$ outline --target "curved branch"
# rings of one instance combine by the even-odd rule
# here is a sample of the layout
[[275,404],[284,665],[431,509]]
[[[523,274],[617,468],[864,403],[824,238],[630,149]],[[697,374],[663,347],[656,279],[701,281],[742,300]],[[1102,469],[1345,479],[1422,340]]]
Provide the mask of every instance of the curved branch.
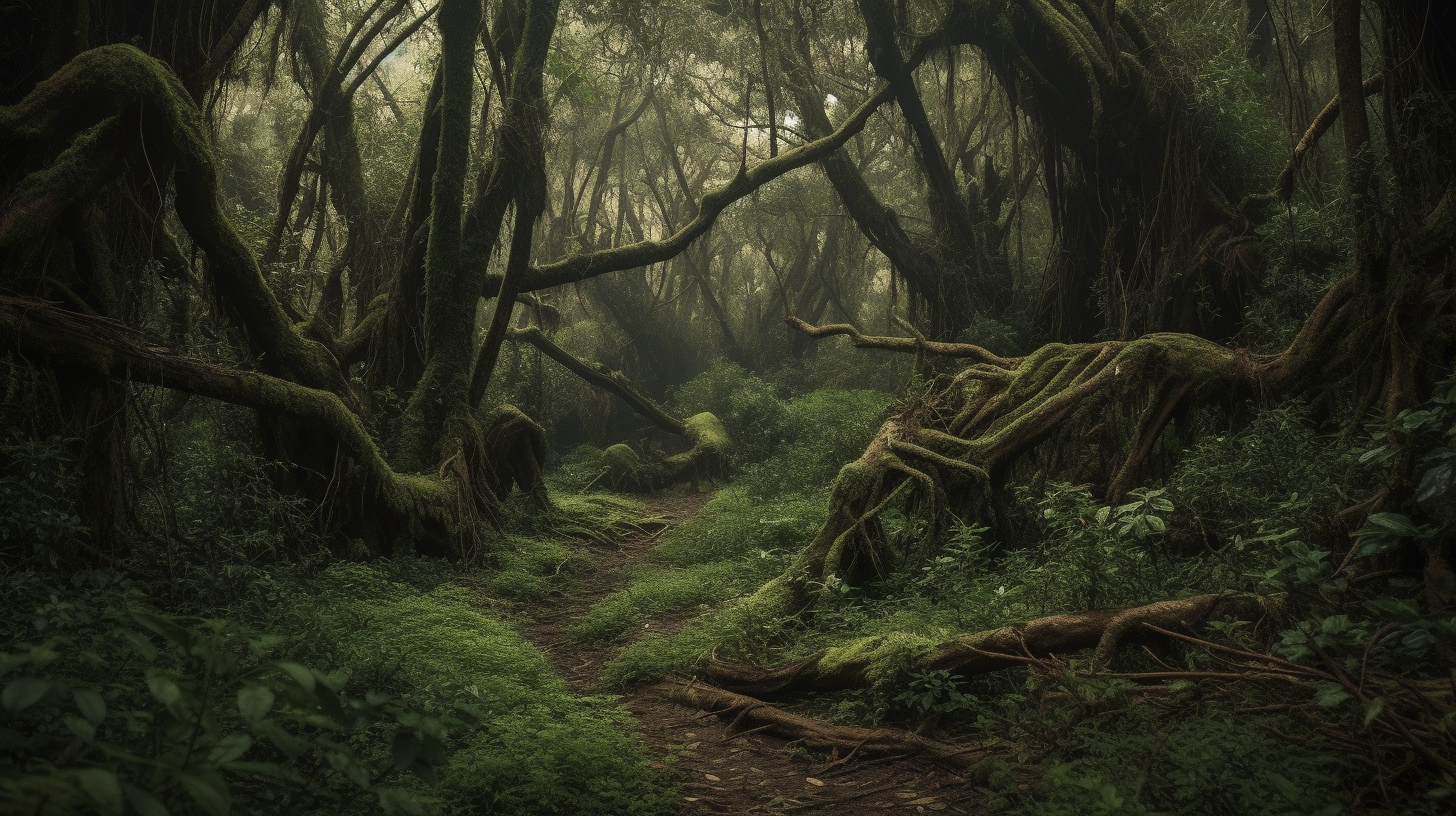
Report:
[[358,419],[337,395],[260,373],[216,365],[199,359],[174,354],[168,349],[144,344],[133,329],[109,319],[81,315],[36,301],[0,296],[0,328],[21,351],[79,366],[102,376],[159,386],[305,420],[333,435],[342,450],[362,468],[371,495],[393,513],[403,515],[420,514],[443,521],[454,494],[443,483],[432,479],[398,474],[392,469]]
[[[846,141],[862,129],[872,114],[894,95],[886,85],[872,96],[834,133],[746,168],[742,166],[732,182],[702,197],[697,215],[674,234],[660,241],[649,240],[581,255],[573,255],[559,261],[542,266],[533,266],[522,276],[519,291],[532,291],[585,280],[612,272],[641,267],[672,259],[710,228],[720,213],[729,205],[749,195],[763,185],[793,170],[815,162],[839,149]],[[484,293],[489,297],[499,289],[501,277],[493,274],[487,280]]]
[[335,360],[324,347],[301,336],[262,277],[255,257],[234,229],[221,206],[218,177],[200,113],[175,74],[162,63],[129,45],[109,45],[83,52],[34,89],[17,105],[0,109],[0,140],[22,143],[66,139],[100,121],[140,105],[146,108],[141,135],[151,156],[170,147],[175,164],[176,212],[187,232],[209,258],[210,283],[221,307],[245,333],[267,372],[279,374],[313,388],[325,388],[352,405],[355,399]]
[[864,728],[835,725],[792,713],[749,697],[699,683],[670,677],[653,689],[673,702],[711,712],[721,717],[733,715],[735,724],[766,730],[816,749],[837,749],[845,755],[921,755],[958,767],[972,767],[989,752],[982,746],[959,745],[929,739],[907,731],[888,728]]

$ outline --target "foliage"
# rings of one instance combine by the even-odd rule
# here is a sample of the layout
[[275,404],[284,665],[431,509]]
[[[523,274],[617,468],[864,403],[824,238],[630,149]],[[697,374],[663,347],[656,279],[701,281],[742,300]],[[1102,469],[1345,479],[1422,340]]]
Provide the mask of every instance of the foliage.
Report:
[[68,443],[57,436],[44,440],[26,436],[13,436],[0,441],[0,550],[14,563],[41,561],[56,566],[62,553],[85,539],[86,530],[71,504],[77,484],[77,474]]
[[1251,540],[1262,528],[1299,528],[1306,536],[1316,532],[1317,524],[1371,486],[1368,477],[1356,470],[1348,449],[1336,439],[1315,432],[1304,405],[1296,404],[1266,408],[1256,413],[1242,429],[1206,436],[1185,453],[1168,482],[1168,497],[1181,509],[1174,524],[1181,534],[1208,539],[1215,545],[1239,535]]
[[386,812],[423,813],[412,778],[432,780],[444,760],[448,729],[473,725],[480,717],[464,709],[427,715],[375,691],[356,698],[344,693],[347,676],[276,658],[282,639],[257,633],[233,621],[177,618],[148,609],[135,589],[111,573],[77,574],[69,588],[48,587],[34,574],[10,575],[7,585],[10,603],[49,597],[6,633],[3,659],[4,751],[0,766],[0,806],[10,812],[87,810],[119,815],[127,808],[145,816],[168,813],[293,812],[355,809],[370,800]]
[[[750,468],[734,485],[715,496],[697,517],[667,533],[626,587],[594,606],[573,631],[574,636],[586,640],[616,639],[657,615],[693,611],[747,593],[782,570],[791,554],[822,520],[826,484],[845,460],[857,454],[871,434],[890,397],[879,392],[823,390],[792,401],[779,409],[781,437],[770,458]],[[695,388],[722,385],[720,369],[717,375],[698,377]]]
[[1064,732],[1064,741],[1031,794],[1009,812],[1048,814],[1201,814],[1213,812],[1246,814],[1336,816],[1345,806],[1339,794],[1343,762],[1319,742],[1296,754],[1275,734],[1298,728],[1285,718],[1239,716],[1215,706],[1201,706],[1191,711],[1155,711],[1149,707],[1125,704],[1083,720]]
[[[80,574],[64,589],[25,572],[6,579],[6,608],[35,608],[4,634],[5,762],[0,792],[14,807],[47,796],[57,804],[120,814],[125,800],[137,813],[338,812],[371,811],[414,813],[486,807],[501,813],[651,813],[665,806],[665,790],[623,725],[626,714],[608,698],[573,698],[538,654],[507,623],[480,611],[465,588],[416,569],[413,587],[371,567],[344,564],[301,582],[272,620],[284,634],[264,634],[235,620],[172,617],[150,610],[134,585],[110,573]],[[407,564],[392,576],[410,580]]]

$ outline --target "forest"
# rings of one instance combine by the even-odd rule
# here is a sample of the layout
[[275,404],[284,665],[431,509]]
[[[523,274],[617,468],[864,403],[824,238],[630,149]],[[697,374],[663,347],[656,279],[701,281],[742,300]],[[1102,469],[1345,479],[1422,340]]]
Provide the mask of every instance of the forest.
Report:
[[1441,814],[1456,804],[1456,3],[1425,0],[0,0],[0,814],[870,814]]

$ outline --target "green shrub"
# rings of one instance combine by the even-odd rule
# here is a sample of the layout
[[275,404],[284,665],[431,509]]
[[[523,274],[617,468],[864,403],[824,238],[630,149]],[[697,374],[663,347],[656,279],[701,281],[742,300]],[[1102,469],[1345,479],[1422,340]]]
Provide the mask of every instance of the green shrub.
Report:
[[1176,717],[1161,717],[1145,705],[1134,705],[1095,715],[1064,731],[1057,758],[1016,812],[1070,816],[1113,814],[1197,814],[1218,813],[1277,816],[1292,814],[1335,816],[1344,810],[1343,762],[1321,751],[1320,741],[1306,742],[1298,752],[1271,730],[1300,731],[1299,724],[1283,718],[1237,716],[1216,708],[1199,711],[1181,710]]
[[10,563],[49,563],[54,569],[59,563],[61,554],[78,546],[85,538],[87,531],[75,512],[73,500],[77,487],[77,475],[67,443],[58,437],[42,439],[14,434],[0,441],[0,551]]

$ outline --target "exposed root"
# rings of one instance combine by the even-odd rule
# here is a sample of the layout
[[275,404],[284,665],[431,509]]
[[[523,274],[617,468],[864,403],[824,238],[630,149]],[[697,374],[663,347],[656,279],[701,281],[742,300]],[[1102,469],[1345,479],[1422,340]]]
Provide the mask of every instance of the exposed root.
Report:
[[969,768],[986,756],[988,750],[981,746],[958,745],[929,739],[909,732],[886,728],[864,728],[835,725],[792,713],[752,698],[711,686],[676,678],[669,678],[655,687],[655,691],[674,702],[713,713],[721,717],[732,717],[734,725],[742,729],[764,730],[815,749],[836,751],[842,755],[854,754],[859,757],[921,755],[958,768]]

